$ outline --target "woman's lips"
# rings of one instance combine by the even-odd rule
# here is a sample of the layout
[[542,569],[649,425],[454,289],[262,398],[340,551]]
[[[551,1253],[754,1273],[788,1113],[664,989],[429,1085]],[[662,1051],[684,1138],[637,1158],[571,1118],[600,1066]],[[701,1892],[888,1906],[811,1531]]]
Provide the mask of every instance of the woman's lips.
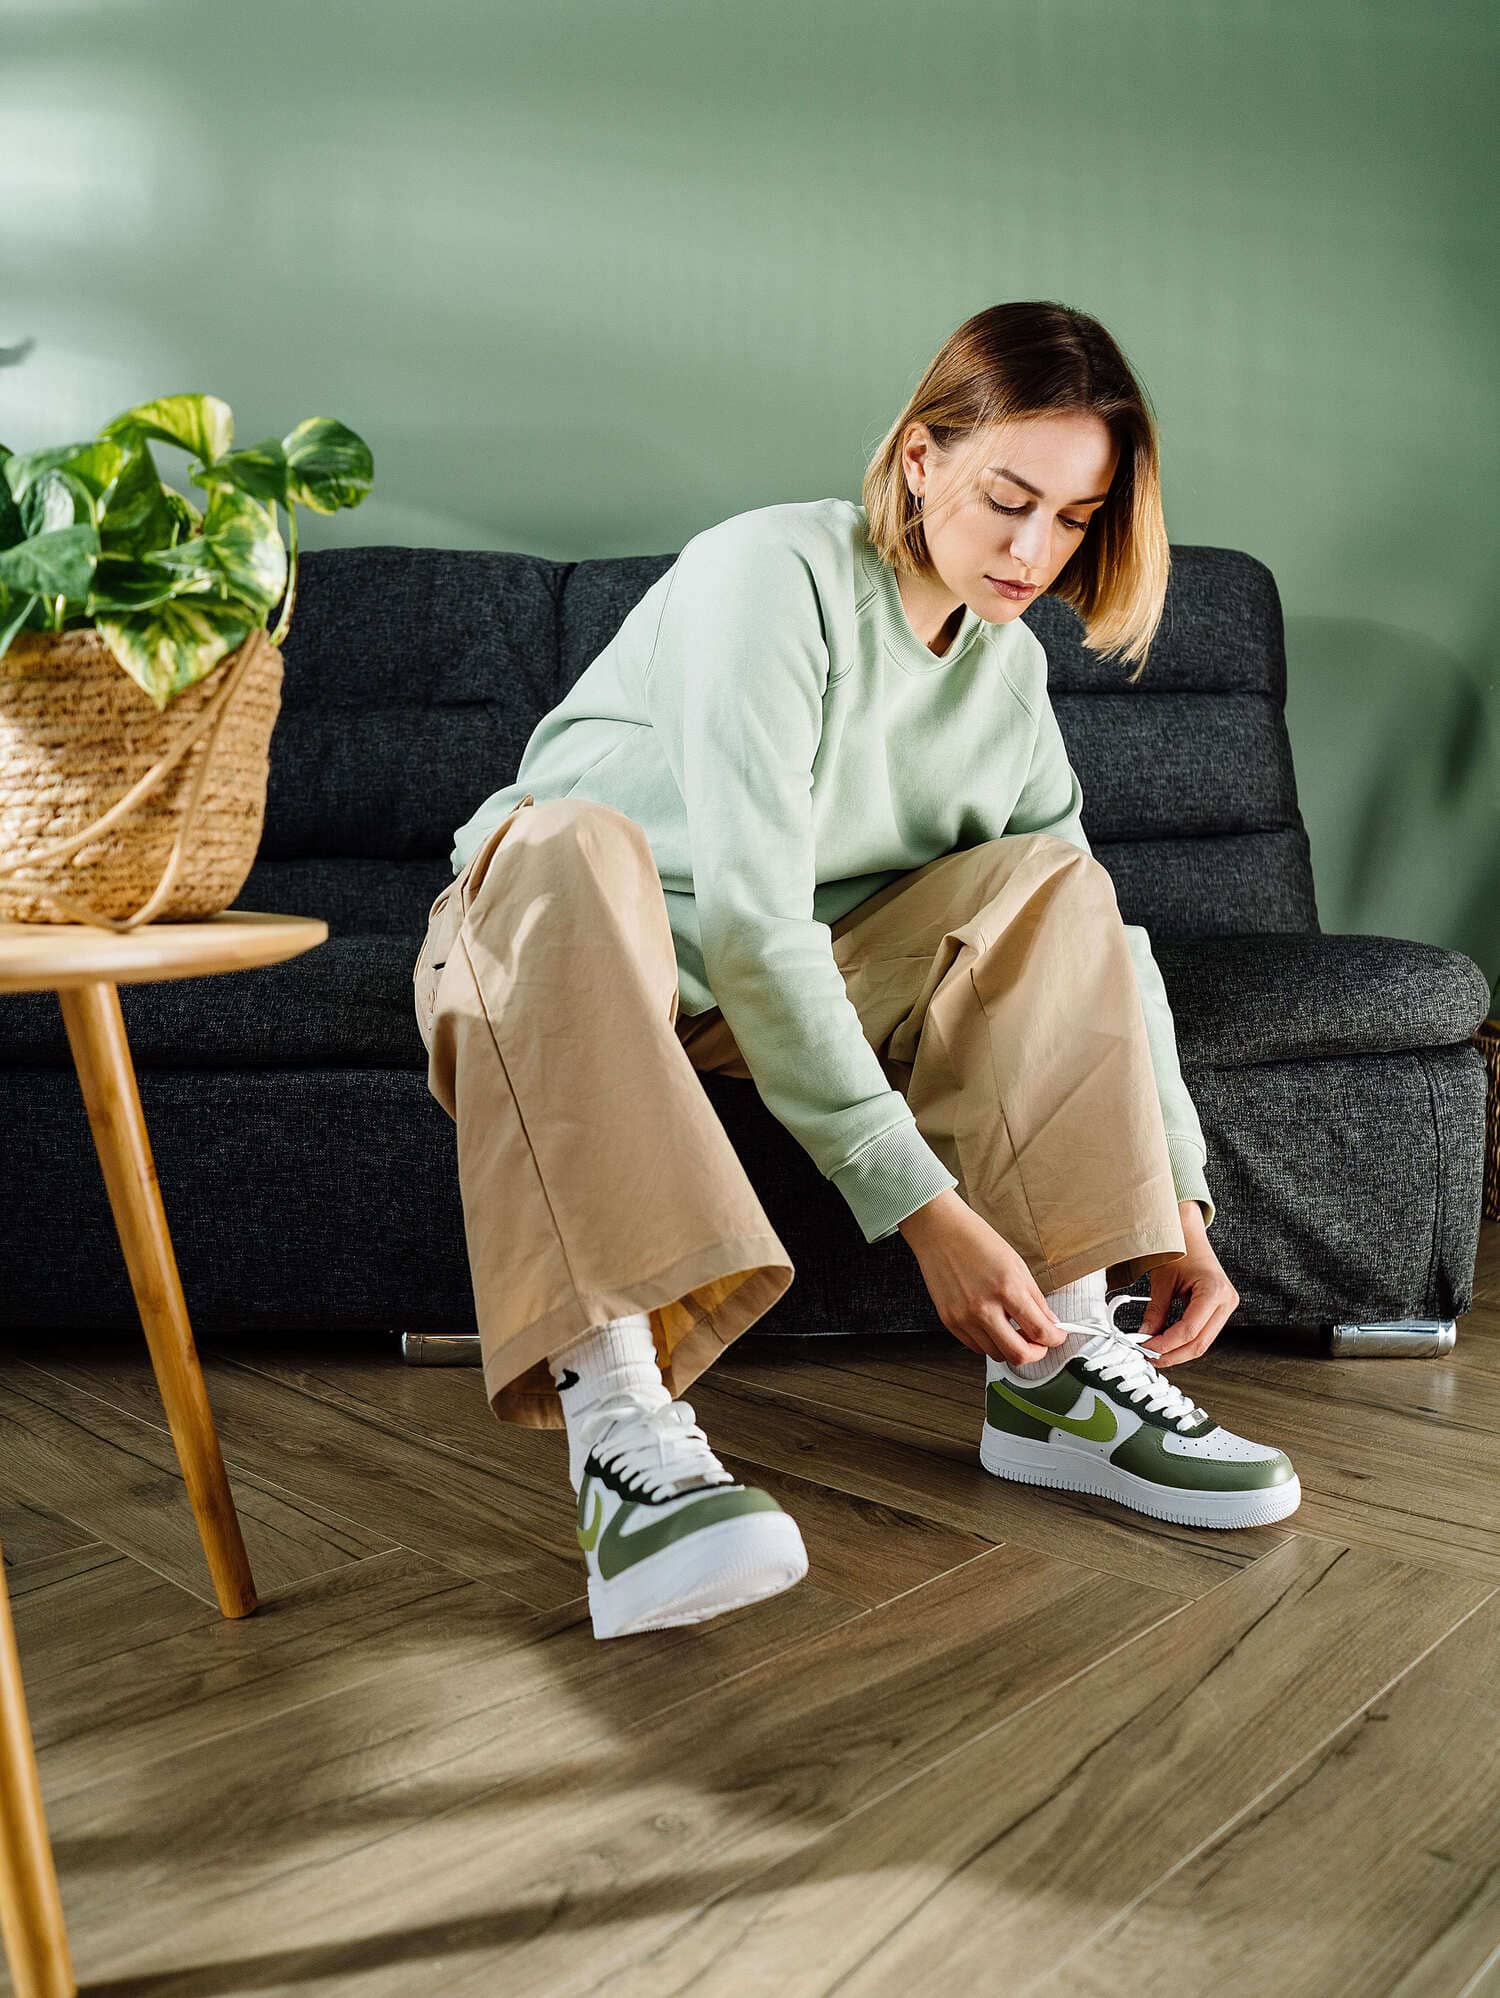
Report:
[[1012,582],[988,576],[985,578],[1001,593],[1012,599],[1020,600],[1034,594],[1036,586]]

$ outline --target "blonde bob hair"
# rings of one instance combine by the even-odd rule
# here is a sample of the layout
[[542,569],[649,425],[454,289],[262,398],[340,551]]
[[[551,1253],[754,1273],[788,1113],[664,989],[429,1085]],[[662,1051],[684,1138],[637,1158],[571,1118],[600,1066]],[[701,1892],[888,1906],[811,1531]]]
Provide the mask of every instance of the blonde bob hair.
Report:
[[1119,458],[1107,498],[1095,512],[1087,532],[1046,593],[1072,606],[1083,626],[1083,643],[1096,654],[1140,662],[1129,680],[1139,679],[1163,611],[1171,555],[1161,505],[1157,427],[1149,400],[1110,334],[1093,317],[1052,300],[999,303],[972,316],[948,336],[865,469],[861,493],[872,546],[895,570],[935,577],[920,510],[901,470],[901,448],[909,425],[921,421],[944,453],[994,424],[1050,414],[1091,413],[1108,426]]

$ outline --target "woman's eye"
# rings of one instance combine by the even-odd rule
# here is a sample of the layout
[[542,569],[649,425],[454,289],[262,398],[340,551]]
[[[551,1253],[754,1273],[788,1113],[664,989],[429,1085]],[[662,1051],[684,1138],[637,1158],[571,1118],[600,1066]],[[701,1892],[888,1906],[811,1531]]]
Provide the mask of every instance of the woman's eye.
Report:
[[[1002,505],[986,495],[987,503],[995,510],[1007,515],[1015,516],[1023,514],[1028,510],[1023,506],[1010,507]],[[1063,524],[1081,533],[1085,531],[1088,523],[1072,520],[1059,515]]]

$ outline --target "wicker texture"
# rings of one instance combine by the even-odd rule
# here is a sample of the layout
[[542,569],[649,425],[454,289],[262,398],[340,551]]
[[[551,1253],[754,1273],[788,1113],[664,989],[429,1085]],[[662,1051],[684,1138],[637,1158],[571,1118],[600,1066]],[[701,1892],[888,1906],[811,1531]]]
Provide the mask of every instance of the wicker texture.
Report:
[[1500,1220],[1500,1016],[1485,1020],[1473,1036],[1485,1059],[1488,1070],[1483,1198],[1482,1209],[1484,1219]]
[[140,685],[120,666],[96,628],[50,634],[20,633],[0,662],[0,918],[26,922],[74,921],[120,930],[151,920],[194,919],[217,913],[234,901],[257,856],[264,818],[270,738],[281,707],[282,654],[260,628],[210,673],[159,710]]

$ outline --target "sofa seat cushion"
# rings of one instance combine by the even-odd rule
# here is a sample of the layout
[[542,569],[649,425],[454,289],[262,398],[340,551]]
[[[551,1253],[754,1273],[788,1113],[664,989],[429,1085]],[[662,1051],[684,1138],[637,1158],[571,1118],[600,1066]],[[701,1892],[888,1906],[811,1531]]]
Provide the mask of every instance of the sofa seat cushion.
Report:
[[[1435,1047],[1467,1041],[1487,1014],[1490,992],[1478,965],[1462,953],[1412,941],[1362,935],[1275,932],[1245,936],[1153,941],[1174,1018],[1183,1066],[1231,1066]],[[426,1068],[426,1053],[414,1018],[412,976],[421,935],[333,934],[322,945],[281,963],[240,972],[119,987],[122,1012],[137,1067],[178,1068],[339,1067]],[[53,993],[0,994],[0,1063],[71,1067],[71,1055]]]

